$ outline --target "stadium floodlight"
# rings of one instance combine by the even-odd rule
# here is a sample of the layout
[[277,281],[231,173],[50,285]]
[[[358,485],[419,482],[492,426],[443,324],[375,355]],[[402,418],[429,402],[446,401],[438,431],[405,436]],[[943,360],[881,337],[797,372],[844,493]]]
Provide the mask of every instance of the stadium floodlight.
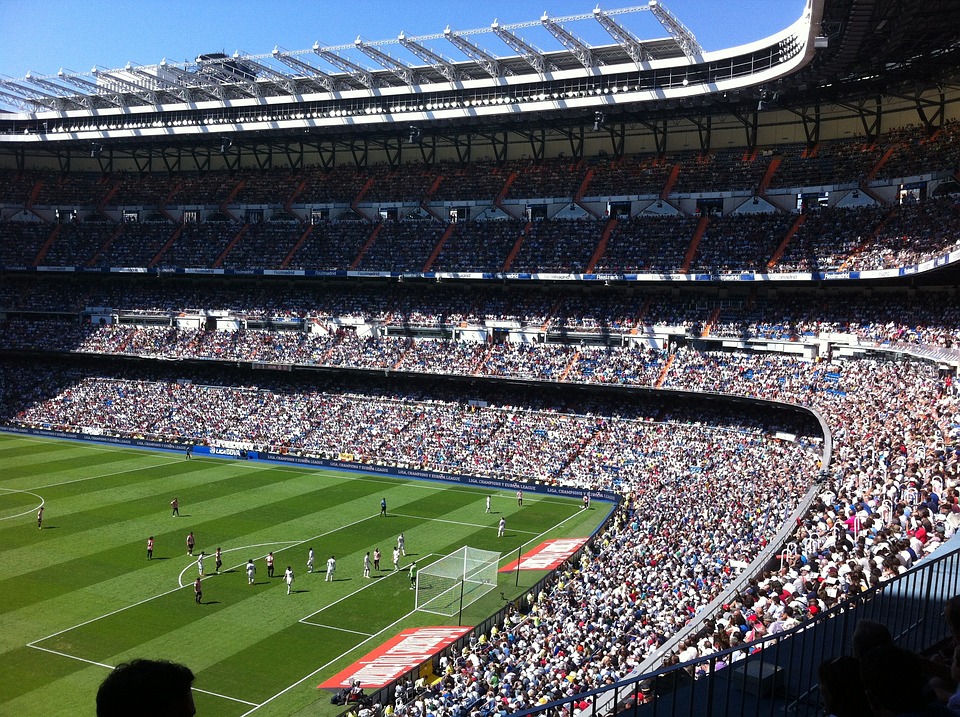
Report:
[[[45,78],[36,77],[29,71],[24,79],[29,82],[53,93],[53,94],[30,88],[22,88],[25,90],[29,89],[31,95],[35,95],[51,101],[54,109],[65,109],[67,103],[79,108],[92,109],[93,105],[91,98],[84,95],[79,95],[68,88],[63,87]],[[21,86],[16,83],[1,83],[14,91]],[[44,106],[51,106],[45,102]],[[37,100],[31,98],[35,103]]]
[[546,29],[567,49],[575,56],[586,69],[590,69],[596,66],[597,62],[594,57],[590,47],[554,20],[545,12],[541,18],[541,22]]
[[307,73],[304,77],[305,80],[310,82],[319,88],[331,92],[336,92],[337,86],[332,77],[318,68],[285,52],[281,51],[279,47],[275,47],[272,54],[275,59],[293,69]]
[[650,10],[661,24],[674,39],[686,57],[690,59],[694,59],[703,54],[703,49],[697,41],[692,32],[688,29],[658,0],[649,0]]
[[62,68],[58,71],[58,77],[63,81],[67,82],[85,91],[91,96],[97,96],[118,107],[127,107],[126,101],[122,94],[103,90],[107,89],[77,75],[68,73]]
[[452,31],[449,25],[444,31],[444,37],[468,57],[479,64],[493,79],[501,79],[505,73],[498,59],[460,35]]
[[126,72],[132,75],[139,77],[148,82],[150,86],[175,97],[184,102],[189,102],[193,100],[190,91],[185,87],[175,82],[164,78],[160,72],[156,74],[152,74],[146,71],[143,67],[135,66],[131,63],[128,63],[125,68]]
[[475,602],[497,586],[500,553],[482,550],[465,546],[419,570],[417,574],[415,606],[417,610],[450,617],[462,613],[463,608]]
[[334,52],[320,46],[319,43],[315,43],[313,49],[315,53],[335,67],[348,74],[369,89],[375,89],[377,85],[372,73],[367,69],[347,59],[342,57]]
[[205,56],[199,57],[197,61],[200,68],[198,75],[206,75],[222,86],[230,86],[253,98],[259,98],[263,95],[261,88],[255,80],[255,73],[251,72],[239,60],[219,55],[213,57]]
[[405,36],[402,31],[398,38],[399,43],[405,48],[420,59],[430,64],[435,70],[446,78],[449,82],[453,83],[459,80],[459,74],[451,62],[450,62],[437,53]]
[[118,86],[128,88],[128,93],[132,94],[145,102],[155,105],[160,104],[156,94],[153,90],[144,87],[127,79],[118,76],[108,71],[104,71],[94,68],[91,73],[100,81],[108,83],[113,83]]
[[414,86],[418,84],[417,78],[412,68],[380,50],[368,43],[366,43],[358,36],[355,42],[355,47],[360,51],[394,74],[403,82],[409,86]]
[[192,73],[185,70],[174,64],[170,63],[164,58],[159,65],[161,71],[177,78],[184,86],[202,93],[213,99],[224,101],[226,97],[224,89],[220,84],[205,76],[200,73]]
[[502,41],[519,54],[539,74],[544,75],[548,69],[552,71],[557,68],[546,60],[542,52],[502,26],[495,20],[491,25],[491,29]]
[[28,96],[22,96],[5,90],[4,81],[0,81],[0,97],[7,98],[13,105],[26,109],[51,108],[51,105],[46,104],[46,100],[33,98]]
[[598,7],[593,12],[594,18],[627,53],[636,64],[654,59],[646,48],[643,42],[637,38],[629,31]]
[[57,96],[52,95],[33,88],[24,86],[11,80],[0,80],[0,86],[5,90],[4,95],[15,99],[18,104],[33,108],[62,109],[62,104],[63,100]]
[[234,60],[238,62],[242,61],[243,65],[251,68],[255,70],[258,76],[270,78],[274,83],[280,87],[288,94],[292,96],[296,96],[300,95],[300,88],[293,77],[257,61],[248,56],[243,55],[238,51],[233,54]]

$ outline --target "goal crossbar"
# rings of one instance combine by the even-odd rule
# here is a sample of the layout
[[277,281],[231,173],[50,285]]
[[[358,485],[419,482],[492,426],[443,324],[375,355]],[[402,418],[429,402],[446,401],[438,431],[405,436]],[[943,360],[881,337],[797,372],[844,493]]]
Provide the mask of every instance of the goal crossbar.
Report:
[[416,579],[416,610],[447,616],[453,616],[497,586],[500,553],[465,546],[420,569]]

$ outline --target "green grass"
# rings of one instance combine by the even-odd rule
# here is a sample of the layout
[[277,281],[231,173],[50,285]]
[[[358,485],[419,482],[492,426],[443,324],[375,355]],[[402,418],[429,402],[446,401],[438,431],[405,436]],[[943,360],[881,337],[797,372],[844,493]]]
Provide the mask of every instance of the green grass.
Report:
[[[485,498],[491,491],[432,482],[246,462],[197,458],[186,462],[181,455],[0,434],[0,715],[94,715],[94,692],[113,665],[139,656],[183,662],[195,672],[197,713],[209,717],[333,714],[340,712],[316,686],[407,627],[453,623],[457,620],[413,611],[414,599],[406,573],[386,571],[370,580],[362,579],[362,555],[378,546],[383,553],[382,568],[392,568],[390,554],[399,532],[405,533],[407,554],[400,565],[448,554],[463,545],[500,552],[504,563],[548,538],[588,536],[606,514],[606,504],[584,512],[577,501],[527,493],[520,509],[511,492],[493,493],[493,515],[484,514]],[[543,573],[527,572],[501,575],[497,588],[463,613],[463,625],[475,624],[510,600],[540,579]],[[224,570],[203,580],[204,604],[194,603],[195,559],[185,555],[185,536],[194,530],[199,552],[224,548]],[[288,596],[280,576],[288,563],[297,573],[296,593]],[[337,558],[337,581],[325,584],[323,570],[329,554]],[[277,557],[277,578],[268,579],[262,557],[271,549]],[[257,584],[249,587],[242,567],[251,556],[257,563]],[[307,548],[315,548],[317,573],[306,574]],[[154,561],[146,561],[145,544],[148,536],[156,536]],[[175,495],[181,500],[180,518],[172,518],[168,504]],[[42,499],[45,506],[44,529],[37,530],[35,514]],[[502,513],[508,522],[505,538],[497,539],[495,529]],[[390,516],[379,517],[380,497],[387,497]]]

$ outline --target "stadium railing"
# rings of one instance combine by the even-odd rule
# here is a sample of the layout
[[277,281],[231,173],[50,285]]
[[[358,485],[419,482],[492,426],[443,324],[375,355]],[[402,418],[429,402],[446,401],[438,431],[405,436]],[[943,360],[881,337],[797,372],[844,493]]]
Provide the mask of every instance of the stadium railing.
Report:
[[947,600],[960,592],[960,542],[955,541],[949,548],[902,575],[861,594],[788,631],[686,663],[655,670],[608,687],[515,713],[519,716],[560,715],[591,717],[614,714],[619,717],[669,715],[673,717],[756,717],[775,716],[812,717],[822,714],[816,671],[821,662],[851,652],[853,632],[858,621],[867,619],[886,624],[899,647],[921,653],[950,636],[942,611]]

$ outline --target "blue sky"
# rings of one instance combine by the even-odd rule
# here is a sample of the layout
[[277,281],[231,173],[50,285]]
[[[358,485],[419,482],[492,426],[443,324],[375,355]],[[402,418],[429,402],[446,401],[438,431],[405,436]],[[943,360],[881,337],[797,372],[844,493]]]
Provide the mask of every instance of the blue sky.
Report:
[[[267,54],[277,45],[288,50],[310,49],[316,41],[326,46],[351,44],[359,34],[369,41],[394,39],[403,31],[409,36],[441,33],[448,24],[456,30],[488,28],[495,19],[502,24],[537,21],[545,11],[553,17],[592,13],[597,0],[488,0],[479,3],[448,0],[351,0],[342,3],[323,0],[166,0],[160,3],[153,0],[0,0],[0,27],[5,28],[0,50],[0,77],[23,77],[29,70],[38,75],[55,75],[60,68],[87,73],[95,66],[112,69],[128,64],[155,64],[164,59],[181,62],[209,52]],[[805,0],[662,0],[663,4],[691,30],[705,50],[716,50],[760,39],[794,22],[802,12]],[[642,39],[662,38],[668,34],[647,11],[621,15],[617,19]],[[591,44],[609,44],[610,38],[593,20],[566,25],[572,32]],[[541,27],[516,31],[524,39],[546,50],[560,49]],[[492,35],[480,35],[478,43],[500,56],[513,54]],[[604,10],[647,5],[647,0],[605,0],[599,4]],[[463,59],[448,42],[434,41],[429,47],[453,59]],[[413,62],[400,47],[385,47],[386,51]]]

